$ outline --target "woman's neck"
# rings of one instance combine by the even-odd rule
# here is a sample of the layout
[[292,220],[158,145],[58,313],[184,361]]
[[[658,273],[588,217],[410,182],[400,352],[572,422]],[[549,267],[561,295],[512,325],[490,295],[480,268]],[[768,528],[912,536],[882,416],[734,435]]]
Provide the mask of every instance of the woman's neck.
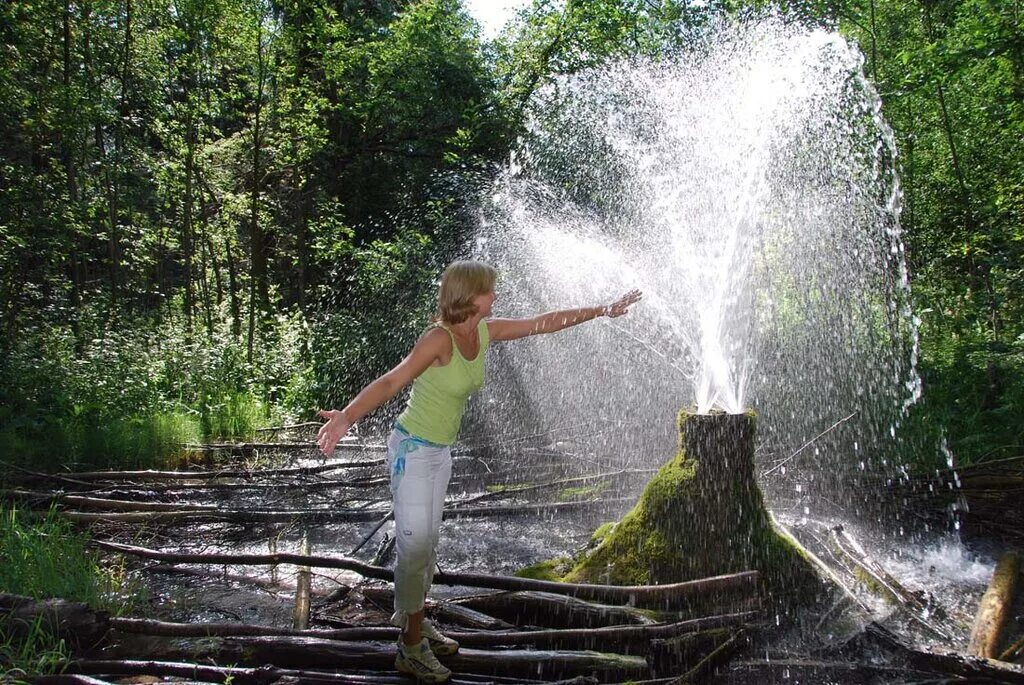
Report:
[[446,324],[454,333],[464,337],[470,337],[477,330],[481,317],[477,316],[473,316],[468,319],[467,320],[457,324]]

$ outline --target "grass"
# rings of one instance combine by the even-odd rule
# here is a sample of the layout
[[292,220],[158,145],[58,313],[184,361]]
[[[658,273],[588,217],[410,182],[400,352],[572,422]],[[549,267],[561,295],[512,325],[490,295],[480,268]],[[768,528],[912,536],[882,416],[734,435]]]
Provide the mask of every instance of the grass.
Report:
[[158,468],[173,461],[182,454],[182,445],[199,443],[208,440],[236,439],[251,440],[266,420],[268,412],[265,404],[248,392],[232,391],[206,402],[196,411],[184,407],[114,419],[101,412],[84,411],[58,416],[31,424],[10,422],[0,426],[0,460],[42,471],[58,471],[70,466],[72,470],[81,468],[113,469]]
[[57,597],[71,601],[79,601],[118,615],[130,609],[138,594],[127,578],[123,566],[101,566],[95,556],[87,547],[87,536],[76,531],[53,510],[41,515],[23,512],[14,507],[0,504],[0,591],[40,599]]
[[5,624],[0,623],[0,682],[23,683],[28,677],[61,673],[71,656],[64,640],[55,638],[43,625],[43,620],[40,616],[29,627],[26,635],[14,636]]
[[[41,515],[23,512],[14,507],[0,504],[0,591],[40,599],[57,598],[88,603],[92,608],[109,611],[114,615],[122,615],[136,606],[143,599],[140,590],[128,577],[123,564],[102,564],[87,547],[87,537],[76,531],[53,510]],[[10,626],[0,622],[0,683],[14,678],[57,673],[70,655],[64,642],[37,622],[31,625],[27,634],[15,636]]]
[[266,405],[249,392],[231,391],[214,401],[205,403],[201,411],[201,425],[204,436],[208,439],[253,439],[257,430],[264,422],[268,414]]

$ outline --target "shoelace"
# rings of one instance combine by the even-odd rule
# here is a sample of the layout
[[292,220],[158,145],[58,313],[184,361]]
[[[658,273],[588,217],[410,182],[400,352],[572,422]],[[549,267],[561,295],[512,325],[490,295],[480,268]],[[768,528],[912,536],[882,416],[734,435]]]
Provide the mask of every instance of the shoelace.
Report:
[[431,670],[440,670],[442,666],[437,658],[429,648],[429,646],[425,646],[421,644],[419,647],[414,647],[416,658]]

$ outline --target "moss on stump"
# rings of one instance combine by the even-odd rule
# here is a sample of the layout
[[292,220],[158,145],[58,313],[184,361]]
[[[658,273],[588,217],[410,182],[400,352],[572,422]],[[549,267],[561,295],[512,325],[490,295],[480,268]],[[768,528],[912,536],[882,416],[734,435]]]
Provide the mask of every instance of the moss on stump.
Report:
[[581,555],[574,567],[563,577],[563,581],[633,585],[670,583],[749,570],[760,570],[769,597],[776,603],[788,604],[813,597],[820,584],[812,567],[799,550],[773,528],[754,474],[753,441],[755,420],[753,414],[695,414],[684,410],[679,417],[679,451],[649,482],[635,507],[603,537],[597,546]]

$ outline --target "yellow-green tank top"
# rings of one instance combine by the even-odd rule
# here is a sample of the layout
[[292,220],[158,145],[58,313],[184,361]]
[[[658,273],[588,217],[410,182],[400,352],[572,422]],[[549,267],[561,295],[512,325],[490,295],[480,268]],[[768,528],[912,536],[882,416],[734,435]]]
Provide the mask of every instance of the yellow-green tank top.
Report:
[[447,331],[452,341],[452,354],[449,363],[443,366],[430,366],[414,380],[407,407],[398,418],[399,425],[410,434],[438,444],[451,445],[456,441],[468,397],[481,388],[484,382],[484,359],[489,343],[489,333],[486,320],[481,320],[478,326],[479,350],[474,360],[466,360],[461,354],[451,331],[443,324],[434,324]]

